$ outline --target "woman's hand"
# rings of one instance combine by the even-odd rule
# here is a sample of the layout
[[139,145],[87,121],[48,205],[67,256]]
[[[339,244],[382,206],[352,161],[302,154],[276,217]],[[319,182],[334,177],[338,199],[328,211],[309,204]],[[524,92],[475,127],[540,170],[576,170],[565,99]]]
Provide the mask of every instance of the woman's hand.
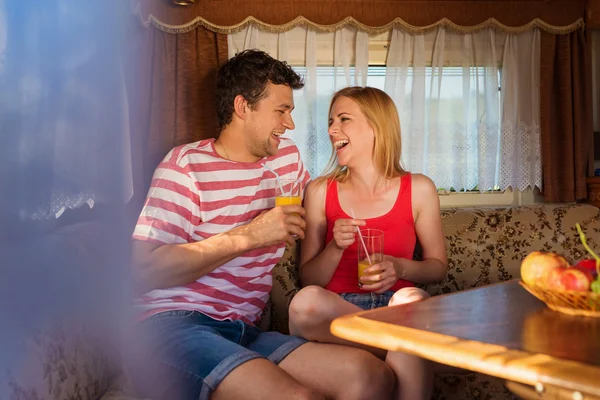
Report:
[[366,225],[366,221],[362,220],[354,219],[337,219],[334,224],[333,231],[333,241],[335,245],[338,249],[343,250],[354,243],[356,237],[357,231],[357,227]]
[[380,263],[374,264],[364,271],[365,275],[360,278],[361,286],[362,290],[378,293],[382,293],[389,290],[400,278],[401,274],[401,260],[392,256],[384,255],[383,259]]

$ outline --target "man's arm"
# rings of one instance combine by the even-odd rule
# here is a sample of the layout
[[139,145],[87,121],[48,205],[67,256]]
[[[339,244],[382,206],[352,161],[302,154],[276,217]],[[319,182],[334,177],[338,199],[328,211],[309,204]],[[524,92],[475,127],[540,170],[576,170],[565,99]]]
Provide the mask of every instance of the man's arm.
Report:
[[305,223],[303,219],[304,209],[296,204],[282,207],[276,207],[259,215],[249,223],[198,242],[179,244],[158,245],[153,243],[135,240],[133,244],[132,252],[134,268],[134,278],[143,293],[153,289],[166,288],[188,284],[207,274],[227,262],[243,254],[248,251],[274,245],[284,242],[293,243],[293,235],[304,238]]

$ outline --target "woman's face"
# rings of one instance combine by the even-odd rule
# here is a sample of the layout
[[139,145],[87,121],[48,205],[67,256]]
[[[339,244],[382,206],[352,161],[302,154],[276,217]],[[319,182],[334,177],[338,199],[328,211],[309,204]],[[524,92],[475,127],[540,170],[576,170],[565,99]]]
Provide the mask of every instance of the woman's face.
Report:
[[350,167],[353,166],[359,166],[366,162],[371,162],[372,158],[375,137],[373,129],[364,115],[356,102],[347,97],[339,97],[333,104],[329,118],[329,128],[328,132],[334,149],[337,155],[339,165]]

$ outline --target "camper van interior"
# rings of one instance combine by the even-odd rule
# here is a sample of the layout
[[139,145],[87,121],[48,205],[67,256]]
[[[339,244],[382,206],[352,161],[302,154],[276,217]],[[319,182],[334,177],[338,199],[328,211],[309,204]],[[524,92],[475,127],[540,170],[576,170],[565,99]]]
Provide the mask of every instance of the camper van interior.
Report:
[[[420,397],[439,400],[556,399],[600,399],[600,227],[600,0],[44,0],[0,0],[0,399],[109,400],[213,398],[285,399],[286,385],[250,385],[228,393],[235,370],[218,381],[221,365],[200,376],[193,367],[153,368],[163,355],[139,327],[167,327],[168,313],[237,323],[272,338],[288,338],[365,353],[383,367],[392,353],[418,360],[433,372]],[[319,257],[338,244],[330,219],[329,190],[317,207],[305,201],[332,161],[347,178],[354,164],[341,164],[347,148],[376,161],[378,152],[389,151],[389,163],[413,179],[409,199],[410,257],[392,264],[394,286],[418,266],[444,268],[443,280],[417,271],[406,282],[422,295],[404,304],[383,302],[374,310],[332,315],[329,335],[345,345],[324,344],[295,328],[299,292],[316,285],[336,298],[334,268],[321,286],[307,276],[309,234],[329,232]],[[275,200],[287,167],[268,163],[282,154],[296,156],[294,178],[301,181],[305,206],[287,214],[303,231],[285,232],[268,259],[238,249],[243,238],[229,243],[211,240],[225,232],[216,226],[246,227],[232,210],[250,197],[241,182],[255,165],[261,172],[254,185],[265,185],[264,205],[243,211],[256,220],[281,207]],[[244,73],[231,68],[233,59],[253,48],[269,56],[269,74],[280,67],[303,84],[267,81],[294,94],[282,102],[283,139],[274,127],[264,147],[276,142],[274,153],[251,153],[261,162],[237,162],[234,141],[221,141],[232,126],[265,126],[240,116],[253,115],[278,90],[256,92],[256,104],[241,90],[225,105],[223,92],[236,90],[232,81],[248,82],[265,67],[258,63]],[[346,87],[373,88],[397,107],[383,119],[400,122],[394,140],[378,147],[382,128],[362,109],[375,138],[370,147],[352,148],[351,130],[342,142],[333,139],[346,119],[332,114],[331,96]],[[323,395],[299,391],[298,398],[370,399],[373,394],[354,380],[352,371],[370,367],[357,364],[339,383],[341,390]],[[432,183],[433,213],[422,212],[416,200],[419,177]],[[172,284],[149,284],[139,266],[142,254],[164,267],[151,270]],[[204,253],[217,254],[210,271],[181,277]],[[334,247],[341,253],[368,249],[359,227],[348,225],[353,247]],[[208,354],[226,358],[218,346],[197,345],[198,358],[186,358],[202,364]],[[385,398],[398,398],[401,375],[388,361],[385,371],[396,378]],[[294,384],[311,387],[311,380],[288,373],[283,360],[276,369]],[[573,283],[582,276],[587,285],[581,291],[561,276],[551,280],[565,269],[575,269]],[[406,240],[404,223],[394,218],[385,234]],[[215,162],[182,165],[182,159],[208,157]],[[345,179],[330,178],[342,197]],[[344,363],[329,358],[326,368],[338,370]],[[372,297],[381,293],[364,290],[359,282],[355,292]],[[189,355],[173,336],[173,352]],[[542,252],[539,260],[522,262],[534,252]],[[386,211],[373,200],[373,216]],[[431,256],[444,242],[445,256]],[[206,240],[212,247],[191,247]],[[243,354],[252,364],[255,351]],[[233,355],[227,362],[243,366]],[[348,211],[345,221],[357,221]]]

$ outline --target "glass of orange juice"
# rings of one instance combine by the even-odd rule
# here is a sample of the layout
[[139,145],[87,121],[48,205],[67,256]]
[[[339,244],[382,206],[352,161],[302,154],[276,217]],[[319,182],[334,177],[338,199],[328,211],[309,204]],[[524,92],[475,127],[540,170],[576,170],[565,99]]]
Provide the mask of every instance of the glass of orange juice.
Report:
[[384,232],[377,229],[364,228],[359,230],[362,237],[357,237],[356,239],[358,251],[358,271],[359,287],[363,284],[360,280],[361,276],[377,274],[377,272],[369,274],[365,274],[365,270],[369,268],[371,265],[379,263],[383,260],[383,254]]
[[303,195],[302,186],[302,180],[296,179],[297,180],[289,179],[280,179],[281,188],[279,183],[276,188],[276,192],[275,203],[276,206],[293,205],[302,205],[302,193]]

